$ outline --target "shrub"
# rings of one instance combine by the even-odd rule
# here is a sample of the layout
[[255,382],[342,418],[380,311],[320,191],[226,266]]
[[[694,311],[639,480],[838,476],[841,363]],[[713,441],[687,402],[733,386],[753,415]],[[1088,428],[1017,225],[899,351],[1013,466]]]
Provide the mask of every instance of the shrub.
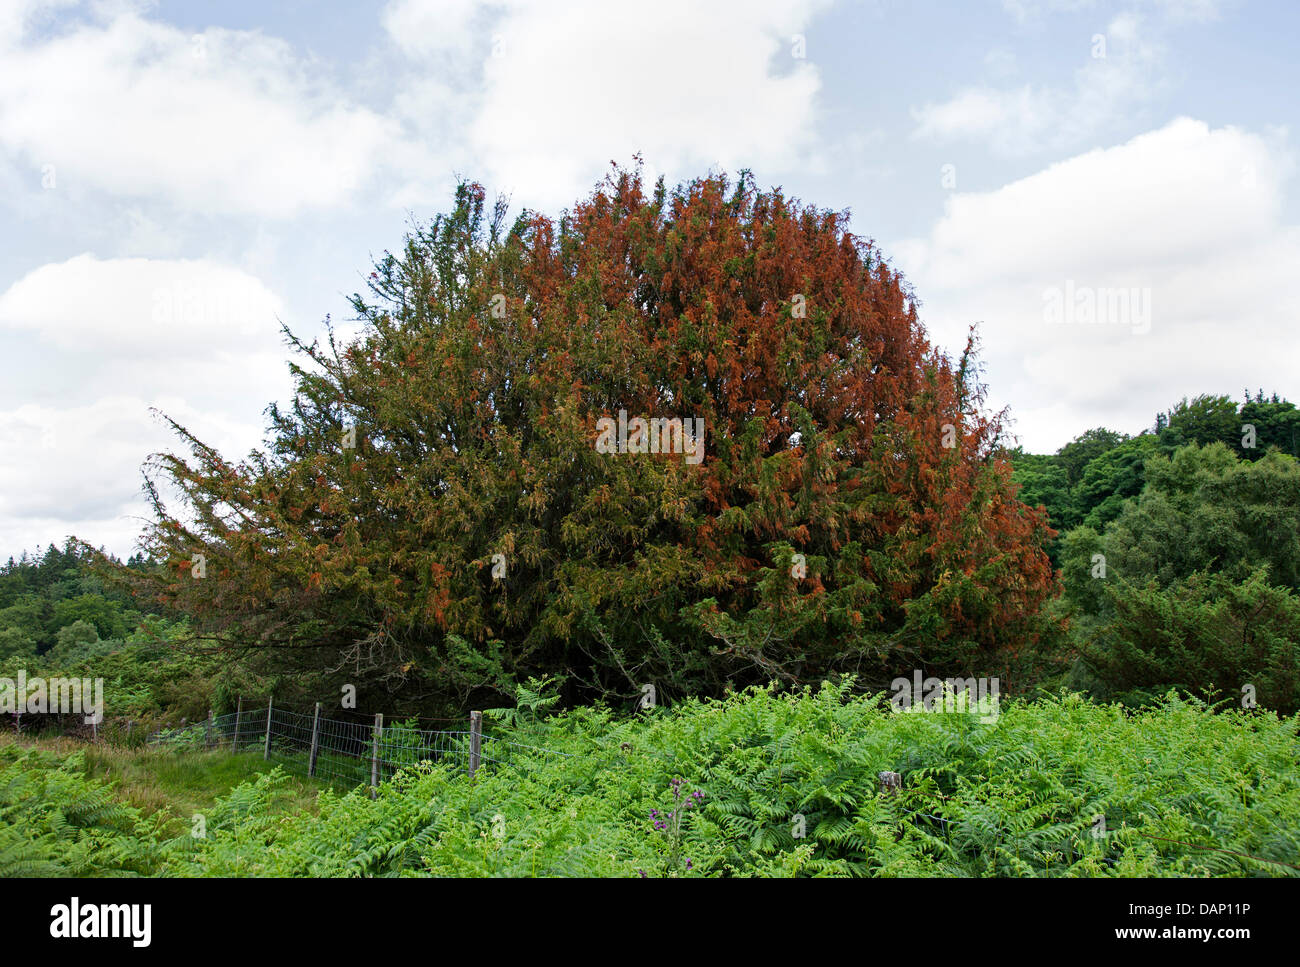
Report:
[[1084,649],[1086,664],[1099,681],[1101,694],[1139,703],[1161,693],[1173,684],[1212,700],[1229,700],[1236,704],[1248,699],[1264,707],[1290,713],[1300,710],[1300,598],[1288,589],[1269,586],[1263,568],[1241,583],[1222,575],[1199,575],[1164,590],[1153,581],[1142,587],[1118,581],[1108,589],[1114,612]]

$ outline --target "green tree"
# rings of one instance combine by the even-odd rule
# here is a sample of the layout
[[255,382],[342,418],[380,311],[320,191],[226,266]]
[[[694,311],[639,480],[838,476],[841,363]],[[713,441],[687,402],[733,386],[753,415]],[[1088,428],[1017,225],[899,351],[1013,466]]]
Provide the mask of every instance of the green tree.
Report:
[[1083,477],[1087,465],[1093,460],[1118,446],[1128,437],[1124,434],[1101,427],[1088,430],[1063,446],[1058,452],[1056,462],[1065,469],[1068,485],[1072,488],[1078,484]]
[[36,651],[36,642],[27,632],[18,627],[9,626],[0,629],[0,659],[15,658],[28,658],[35,657]]
[[1158,451],[1154,435],[1144,434],[1123,441],[1090,460],[1071,495],[1071,522],[1081,522],[1099,530],[1120,514],[1127,500],[1140,494],[1145,482],[1145,466],[1147,458]]
[[[1271,399],[1266,400],[1261,389],[1254,399],[1247,398],[1240,411],[1241,430],[1236,444],[1239,454],[1251,460],[1259,459],[1272,446],[1292,456],[1300,457],[1300,412],[1293,403],[1280,399],[1275,392]],[[1243,446],[1247,426],[1254,428],[1255,434],[1254,447]]]
[[1300,462],[1274,450],[1254,462],[1238,458],[1226,445],[1216,442],[1203,447],[1191,444],[1168,456],[1152,455],[1145,462],[1146,483],[1139,497],[1129,499],[1103,532],[1085,525],[1062,536],[1062,581],[1067,599],[1076,607],[1075,636],[1084,659],[1074,679],[1104,697],[1135,701],[1149,699],[1172,685],[1215,697],[1241,697],[1244,685],[1251,685],[1263,706],[1287,712],[1296,711],[1296,659],[1300,643],[1300,601],[1294,593],[1300,586]]
[[56,637],[56,644],[45,656],[47,660],[56,663],[64,663],[72,661],[89,654],[93,651],[91,646],[98,645],[100,639],[93,624],[83,620],[78,620],[58,630]]
[[1158,415],[1156,427],[1160,444],[1168,452],[1192,443],[1203,445],[1218,442],[1230,446],[1238,445],[1241,437],[1241,423],[1235,403],[1228,396],[1213,396],[1202,394],[1189,401],[1185,397],[1169,411]]
[[1106,543],[1101,533],[1089,526],[1084,525],[1075,528],[1062,535],[1059,541],[1061,560],[1061,580],[1065,596],[1085,615],[1100,613],[1106,603],[1105,590],[1107,580],[1111,577],[1105,555]]
[[80,621],[89,623],[95,627],[99,638],[123,638],[129,631],[120,606],[108,600],[100,594],[81,594],[57,602],[54,606],[54,624],[56,628],[62,628],[75,622]]
[[1109,567],[1132,583],[1154,578],[1162,588],[1200,572],[1225,574],[1239,582],[1261,564],[1267,565],[1272,585],[1294,589],[1300,587],[1300,462],[1275,451],[1254,462],[1239,460],[1227,446],[1216,443],[1182,448],[1169,457],[1154,456],[1146,461],[1146,486],[1140,497],[1126,506],[1106,532],[1105,551]]
[[1062,516],[1070,501],[1070,485],[1066,468],[1062,466],[1055,456],[1030,454],[1017,450],[1010,455],[1014,465],[1013,480],[1022,487],[1018,497],[1030,506],[1041,506],[1046,509],[1052,526],[1059,529],[1068,525]]

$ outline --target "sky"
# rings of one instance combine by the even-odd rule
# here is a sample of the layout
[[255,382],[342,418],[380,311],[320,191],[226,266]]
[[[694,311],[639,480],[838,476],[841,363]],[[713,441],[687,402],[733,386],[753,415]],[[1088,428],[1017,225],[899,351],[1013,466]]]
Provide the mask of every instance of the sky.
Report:
[[1051,452],[1092,426],[1136,434],[1183,396],[1264,390],[1300,400],[1300,194],[1295,177],[1300,3],[1239,0],[646,0],[392,0],[386,3],[0,0],[0,560],[74,535],[123,556],[132,553],[145,513],[140,469],[148,454],[178,448],[161,412],[235,459],[262,445],[266,406],[292,390],[280,325],[310,340],[328,315],[347,332],[348,300],[383,250],[398,247],[410,225],[447,209],[457,177],[469,177],[522,206],[556,215],[588,194],[610,167],[641,154],[648,175],[673,182],[742,168],[810,204],[851,212],[851,230],[874,241],[914,287],[931,341],[955,354],[977,324],[990,409],[1005,409],[1014,438],[1030,452]]

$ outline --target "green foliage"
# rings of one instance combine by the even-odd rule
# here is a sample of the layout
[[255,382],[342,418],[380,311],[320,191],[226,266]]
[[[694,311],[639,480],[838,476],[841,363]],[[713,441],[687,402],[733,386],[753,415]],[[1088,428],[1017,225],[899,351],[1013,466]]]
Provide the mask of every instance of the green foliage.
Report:
[[[1185,398],[1167,412],[1158,413],[1153,430],[1131,437],[1102,427],[1088,430],[1050,456],[1013,451],[1014,480],[1023,487],[1019,496],[1029,505],[1046,507],[1051,525],[1062,533],[1082,524],[1100,530],[1120,515],[1128,499],[1142,493],[1146,464],[1155,455],[1169,456],[1189,445],[1223,444],[1245,460],[1261,460],[1272,448],[1293,456],[1300,456],[1300,410],[1276,394],[1267,400],[1261,390],[1253,399],[1248,393],[1240,409],[1228,397],[1201,395],[1190,401]],[[1061,565],[1059,541],[1049,549],[1054,564]],[[1254,446],[1248,445],[1247,424],[1255,428]]]
[[1188,446],[1167,457],[1154,457],[1146,462],[1147,485],[1138,499],[1126,505],[1106,533],[1103,547],[1110,570],[1135,583],[1152,577],[1164,588],[1197,572],[1222,573],[1241,581],[1259,565],[1268,565],[1270,584],[1300,590],[1300,462],[1275,451],[1254,462],[1239,460],[1227,446],[1217,442],[1204,447]]
[[[719,700],[691,701],[630,718],[592,707],[554,715],[504,734],[520,745],[511,762],[485,764],[472,781],[458,765],[418,762],[381,785],[378,796],[322,789],[312,804],[280,768],[258,774],[203,807],[207,836],[195,838],[163,809],[147,819],[86,773],[88,751],[62,755],[0,744],[0,875],[357,876],[1290,876],[1300,872],[1300,717],[1280,718],[1267,712],[1214,711],[1196,700],[1166,695],[1136,714],[1069,694],[1026,702],[1004,701],[994,722],[967,714],[897,713],[882,698],[854,697],[848,683],[812,690],[751,690]],[[137,784],[145,772],[183,793],[185,815],[197,809],[204,781],[223,788],[261,756],[143,754],[137,767],[120,752],[101,764]],[[898,795],[881,792],[881,771],[902,774]]]
[[[1144,483],[1145,459],[1158,450],[1155,436],[1146,433],[1133,438],[1102,428],[1095,428],[1077,437],[1054,455],[1013,454],[1014,480],[1022,486],[1020,498],[1032,506],[1043,506],[1047,511],[1050,523],[1060,534],[1081,525],[1101,528],[1119,513],[1127,499],[1140,493]],[[1062,542],[1059,538],[1048,548],[1054,565],[1061,566]]]
[[421,740],[420,727],[417,719],[412,718],[402,721],[386,722],[379,736],[379,752],[381,761],[398,768],[404,768],[413,766],[430,757],[430,753],[425,749]]
[[1097,691],[1130,702],[1148,701],[1172,683],[1211,700],[1228,699],[1237,704],[1246,695],[1267,708],[1293,712],[1300,708],[1300,596],[1287,589],[1269,586],[1261,569],[1240,583],[1223,574],[1196,576],[1163,589],[1154,580],[1137,587],[1120,580],[1107,589],[1113,613],[1085,648],[1085,661],[1102,686]]
[[82,755],[60,756],[37,749],[27,750],[11,743],[0,745],[0,878],[24,876],[62,876],[85,877],[149,874],[155,873],[160,855],[159,822],[142,819],[139,811],[114,800],[110,786],[85,776]]
[[1059,450],[1054,462],[1065,470],[1069,487],[1074,487],[1082,480],[1086,467],[1094,460],[1118,446],[1127,439],[1126,435],[1104,428],[1094,428],[1083,433]]
[[1097,456],[1087,464],[1071,497],[1070,520],[1100,529],[1120,514],[1127,500],[1140,494],[1145,482],[1146,461],[1158,450],[1155,438],[1145,434],[1121,442]]
[[1061,536],[1062,583],[1066,600],[1075,608],[1074,635],[1083,659],[1070,682],[1101,696],[1138,704],[1174,686],[1201,696],[1241,698],[1243,685],[1251,685],[1265,706],[1290,713],[1300,708],[1296,661],[1300,656],[1300,628],[1295,591],[1300,590],[1300,463],[1275,449],[1255,461],[1242,459],[1221,442],[1188,445],[1167,456],[1153,454],[1145,459],[1145,486],[1138,498],[1126,500],[1105,530],[1083,525]]
[[[1247,398],[1240,411],[1240,421],[1243,426],[1249,425],[1255,427],[1255,448],[1241,447],[1241,440],[1237,441],[1241,455],[1251,460],[1260,458],[1272,447],[1292,456],[1300,457],[1300,410],[1292,403],[1280,399],[1275,392],[1271,399],[1266,399],[1261,389],[1255,398]],[[1244,440],[1244,428],[1241,432]]]
[[[1136,715],[1071,696],[1004,705],[995,723],[960,714],[898,714],[881,700],[852,697],[843,685],[798,693],[753,690],[718,701],[693,701],[630,720],[583,708],[549,718],[512,737],[546,746],[509,764],[483,768],[472,782],[460,770],[424,762],[384,784],[373,802],[364,792],[320,794],[317,812],[272,820],[267,811],[282,778],[262,777],[212,812],[207,840],[171,857],[169,873],[187,875],[338,876],[632,876],[643,875],[770,876],[1293,876],[1300,851],[1299,719],[1211,710],[1171,695]],[[882,795],[878,773],[889,769],[904,776],[900,795]],[[674,789],[702,793],[690,810],[675,809]],[[675,828],[655,826],[670,811],[681,820]]]
[[99,594],[83,594],[59,601],[54,605],[54,622],[60,629],[65,628],[75,623],[89,623],[99,639],[124,638],[129,631],[120,606]]
[[1071,484],[1068,470],[1053,456],[1017,452],[1013,457],[1013,480],[1022,487],[1019,498],[1031,506],[1044,506],[1048,508],[1053,526],[1059,528],[1067,525],[1062,518],[1064,509],[1069,506]]
[[497,708],[485,710],[484,715],[489,719],[508,727],[515,727],[537,723],[539,712],[550,708],[560,701],[560,695],[556,690],[561,682],[549,676],[542,679],[530,677],[526,684],[517,685],[515,691],[516,703],[514,707]]
[[89,656],[95,652],[94,646],[99,644],[100,640],[95,625],[82,619],[78,619],[71,623],[62,627],[57,631],[55,646],[44,656],[48,662],[64,662]]
[[[40,559],[25,554],[16,562],[12,557],[0,570],[0,659],[13,654],[45,653],[62,642],[80,646],[102,639],[123,640],[139,623],[141,616],[127,593],[108,587],[91,567],[92,553],[69,538],[62,552],[51,545]],[[125,567],[137,571],[146,565],[133,557]],[[73,632],[60,638],[60,633],[74,627]],[[93,635],[85,630],[90,625]]]
[[34,639],[20,627],[11,625],[7,627],[0,628],[0,661],[9,658],[28,660],[35,657],[36,651],[36,644]]
[[[30,677],[103,678],[106,721],[100,727],[100,732],[121,741],[138,742],[150,731],[185,717],[193,721],[206,716],[209,708],[221,713],[234,710],[234,695],[265,695],[266,684],[253,680],[248,673],[219,656],[193,648],[186,625],[149,620],[122,640],[94,640],[94,628],[86,624],[59,629],[64,640],[42,655],[34,655],[31,649],[5,652],[6,632],[0,632],[0,676],[14,679],[21,668]],[[25,719],[26,727],[38,725],[36,719]]]
[[1101,566],[1105,558],[1105,541],[1098,531],[1088,526],[1079,526],[1063,535],[1059,541],[1062,564],[1061,575],[1064,597],[1082,615],[1096,615],[1102,611],[1107,601],[1105,576],[1110,570],[1103,571]]
[[1190,444],[1206,445],[1217,442],[1230,445],[1241,438],[1241,423],[1235,403],[1228,396],[1213,396],[1202,394],[1189,402],[1185,397],[1168,412],[1157,415],[1156,429],[1162,446],[1169,451]]

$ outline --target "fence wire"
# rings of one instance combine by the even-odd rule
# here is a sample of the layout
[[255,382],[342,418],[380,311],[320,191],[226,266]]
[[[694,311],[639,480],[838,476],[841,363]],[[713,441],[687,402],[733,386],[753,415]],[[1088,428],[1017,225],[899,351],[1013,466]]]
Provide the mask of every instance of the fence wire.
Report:
[[[426,730],[399,725],[378,727],[373,723],[332,719],[273,707],[252,708],[157,732],[149,738],[152,746],[179,751],[218,749],[238,753],[259,753],[298,773],[348,785],[381,783],[403,770],[426,762],[442,764],[469,772],[472,756],[472,733],[467,730]],[[572,754],[516,743],[481,732],[477,769],[546,756],[568,759]]]

